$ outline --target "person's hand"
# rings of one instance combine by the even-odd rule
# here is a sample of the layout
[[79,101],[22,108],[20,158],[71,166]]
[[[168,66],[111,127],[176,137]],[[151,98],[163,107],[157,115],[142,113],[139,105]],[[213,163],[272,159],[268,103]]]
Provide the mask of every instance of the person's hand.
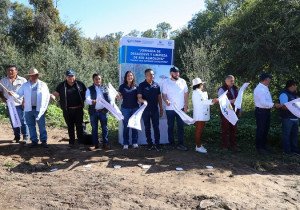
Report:
[[169,105],[171,104],[169,100],[166,100],[165,102],[167,106],[171,106]]
[[122,98],[122,97],[119,93],[117,96],[116,94],[116,99],[119,100],[123,99]]
[[213,104],[215,104],[219,102],[218,98],[214,98],[212,101]]
[[8,93],[7,91],[8,95],[13,96],[14,95],[13,91],[8,91]]
[[276,103],[275,102],[274,107],[277,109],[279,109],[283,107],[285,105],[283,105]]
[[187,113],[188,111],[188,105],[184,105],[184,112]]
[[96,100],[92,100],[92,105],[95,105],[96,104]]
[[50,99],[53,99],[51,100],[56,101],[56,99],[55,95],[51,94],[50,95]]
[[236,99],[233,99],[229,101],[231,102],[229,103],[234,104],[236,100]]

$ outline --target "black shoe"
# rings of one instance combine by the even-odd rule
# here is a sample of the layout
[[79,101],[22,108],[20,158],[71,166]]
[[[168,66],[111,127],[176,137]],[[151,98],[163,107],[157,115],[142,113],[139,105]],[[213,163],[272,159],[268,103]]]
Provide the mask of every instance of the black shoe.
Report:
[[162,151],[162,149],[160,145],[158,144],[157,144],[153,146],[153,149],[157,151]]
[[47,142],[42,142],[41,145],[43,148],[48,148],[48,146]]
[[19,143],[20,139],[20,137],[15,137],[12,141],[12,143]]
[[38,143],[34,142],[33,142],[29,144],[29,148],[37,148],[38,147]]
[[166,145],[167,149],[172,150],[176,148],[175,143],[170,143]]
[[257,151],[259,155],[263,155],[264,156],[269,154],[269,152],[263,149],[257,149]]
[[175,148],[181,151],[186,151],[189,149],[187,147],[182,144],[180,144]]
[[149,145],[147,145],[147,150],[150,151],[154,149],[153,145],[151,144]]

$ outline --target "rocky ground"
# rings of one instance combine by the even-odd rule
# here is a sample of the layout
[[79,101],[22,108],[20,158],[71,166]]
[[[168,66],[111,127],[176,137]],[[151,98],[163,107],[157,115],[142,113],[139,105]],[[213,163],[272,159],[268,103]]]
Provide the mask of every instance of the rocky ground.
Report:
[[[285,162],[264,162],[256,163],[240,158],[239,153],[228,153],[217,154],[209,153],[205,155],[195,153],[192,149],[187,152],[166,149],[161,152],[147,151],[143,148],[136,149],[122,150],[120,145],[113,143],[111,150],[105,151],[101,150],[90,152],[86,146],[70,149],[67,144],[67,135],[66,130],[48,128],[49,148],[45,149],[41,147],[32,149],[25,145],[11,144],[12,135],[10,125],[3,123],[0,128],[0,209],[154,209],[300,209],[300,166],[298,160]],[[184,171],[176,171],[176,167],[181,167]],[[213,169],[207,169],[206,166],[213,166]],[[113,168],[117,165],[122,168]]]

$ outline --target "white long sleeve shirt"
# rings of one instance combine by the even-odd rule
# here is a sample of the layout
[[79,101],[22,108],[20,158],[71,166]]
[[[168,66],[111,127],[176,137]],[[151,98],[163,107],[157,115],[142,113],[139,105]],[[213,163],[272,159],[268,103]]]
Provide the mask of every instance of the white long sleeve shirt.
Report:
[[[95,109],[97,110],[102,109],[104,108],[103,104],[98,101],[97,99],[102,98],[104,99],[103,92],[103,88],[102,86],[98,86],[94,85],[96,90],[97,95],[96,99]],[[92,105],[92,101],[90,92],[89,87],[86,92],[86,104],[91,105]]]
[[254,100],[255,106],[259,108],[270,109],[274,106],[274,104],[272,100],[271,94],[268,87],[261,83],[259,83],[254,90]]

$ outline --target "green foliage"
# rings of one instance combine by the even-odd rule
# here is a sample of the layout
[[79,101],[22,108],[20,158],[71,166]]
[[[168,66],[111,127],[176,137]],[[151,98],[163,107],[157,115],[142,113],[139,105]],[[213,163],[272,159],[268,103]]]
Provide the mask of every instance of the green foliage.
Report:
[[46,122],[48,126],[55,127],[66,127],[65,121],[64,120],[62,111],[58,106],[51,104],[48,107],[47,111],[45,117],[46,115]]

